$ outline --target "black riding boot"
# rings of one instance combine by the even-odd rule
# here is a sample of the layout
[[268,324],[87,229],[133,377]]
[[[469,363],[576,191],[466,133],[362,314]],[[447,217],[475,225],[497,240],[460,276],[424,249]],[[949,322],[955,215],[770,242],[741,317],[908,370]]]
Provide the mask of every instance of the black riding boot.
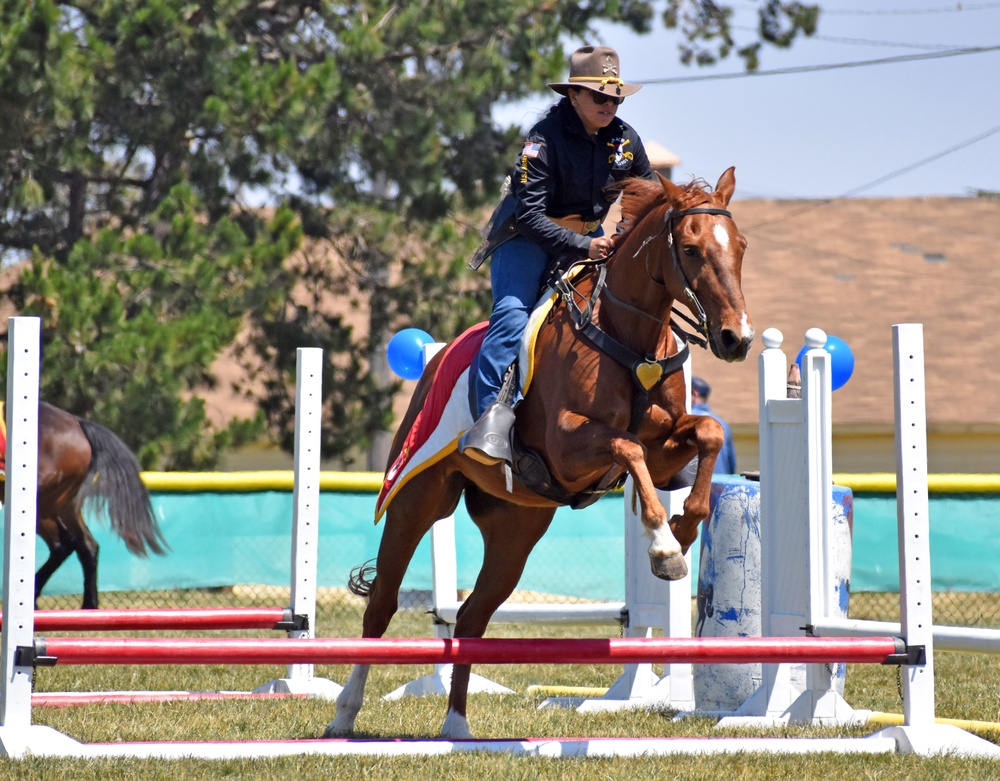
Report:
[[504,462],[509,464],[513,461],[511,445],[511,433],[515,420],[515,413],[511,406],[502,402],[494,402],[486,410],[476,423],[461,436],[458,443],[458,451],[475,461],[488,465]]

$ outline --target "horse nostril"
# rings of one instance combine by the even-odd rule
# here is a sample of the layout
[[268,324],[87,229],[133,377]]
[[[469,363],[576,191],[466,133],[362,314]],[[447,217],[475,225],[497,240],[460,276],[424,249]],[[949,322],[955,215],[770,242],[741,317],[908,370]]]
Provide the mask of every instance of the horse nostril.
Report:
[[740,348],[742,344],[742,338],[733,331],[728,329],[724,329],[721,334],[721,342],[726,351],[730,352],[734,352]]

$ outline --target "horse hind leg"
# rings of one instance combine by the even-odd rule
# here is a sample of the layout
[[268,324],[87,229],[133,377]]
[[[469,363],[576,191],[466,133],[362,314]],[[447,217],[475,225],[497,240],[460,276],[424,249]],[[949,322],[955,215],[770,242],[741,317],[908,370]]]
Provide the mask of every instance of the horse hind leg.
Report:
[[81,512],[77,512],[76,519],[79,525],[80,535],[75,541],[75,550],[83,571],[83,586],[82,609],[97,609],[99,605],[97,572],[98,568],[99,546],[83,520]]
[[49,550],[49,556],[43,565],[36,571],[34,596],[36,610],[38,600],[45,586],[52,576],[71,554],[75,548],[74,542],[64,528],[56,521],[50,518],[42,519],[40,518],[37,525],[37,532],[46,544]]
[[[473,590],[461,607],[456,618],[454,637],[483,637],[495,611],[513,592],[521,576],[529,554],[550,525],[556,509],[520,507],[470,489],[467,493],[468,510],[482,532],[484,543],[483,564]],[[468,689],[471,675],[471,665],[454,665],[447,713],[440,735],[448,739],[469,739],[473,737],[467,718]]]
[[[462,484],[458,475],[446,480],[431,482],[436,470],[432,469],[414,478],[394,499],[388,510],[376,563],[376,573],[368,589],[368,603],[364,612],[362,638],[382,638],[398,608],[398,595],[402,580],[418,544],[436,520],[450,515],[454,510],[462,491]],[[346,684],[336,700],[337,711],[334,720],[325,728],[324,737],[339,737],[352,734],[357,716],[361,709],[370,666],[360,664],[354,666]]]

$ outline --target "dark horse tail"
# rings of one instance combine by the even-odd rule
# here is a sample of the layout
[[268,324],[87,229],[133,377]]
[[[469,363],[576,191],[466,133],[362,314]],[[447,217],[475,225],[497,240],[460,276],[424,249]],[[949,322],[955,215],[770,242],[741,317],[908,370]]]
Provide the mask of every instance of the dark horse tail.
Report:
[[79,418],[79,423],[91,447],[92,455],[89,470],[77,495],[77,510],[81,509],[88,500],[94,500],[96,512],[106,511],[114,531],[121,537],[129,551],[136,556],[147,557],[150,551],[162,555],[169,549],[159,527],[148,491],[140,476],[140,464],[129,448],[113,433],[102,425]]
[[368,597],[375,579],[376,569],[373,563],[376,559],[372,559],[352,569],[349,576],[348,589],[351,593],[361,597]]

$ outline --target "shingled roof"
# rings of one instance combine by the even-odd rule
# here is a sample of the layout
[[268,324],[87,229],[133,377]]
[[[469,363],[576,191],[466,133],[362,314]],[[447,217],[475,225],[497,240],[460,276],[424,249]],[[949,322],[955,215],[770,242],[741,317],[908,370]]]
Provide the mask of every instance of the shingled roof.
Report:
[[1000,198],[921,198],[813,200],[735,200],[730,206],[739,227],[748,240],[743,272],[743,290],[758,336],[750,356],[743,364],[725,364],[702,350],[694,351],[694,371],[711,383],[711,407],[735,425],[756,423],[758,417],[757,362],[762,346],[758,335],[772,326],[784,333],[784,350],[792,361],[804,342],[805,330],[815,326],[843,339],[851,347],[856,363],[852,379],[834,394],[834,424],[893,424],[892,324],[923,323],[928,426],[1000,425],[1000,294]]

